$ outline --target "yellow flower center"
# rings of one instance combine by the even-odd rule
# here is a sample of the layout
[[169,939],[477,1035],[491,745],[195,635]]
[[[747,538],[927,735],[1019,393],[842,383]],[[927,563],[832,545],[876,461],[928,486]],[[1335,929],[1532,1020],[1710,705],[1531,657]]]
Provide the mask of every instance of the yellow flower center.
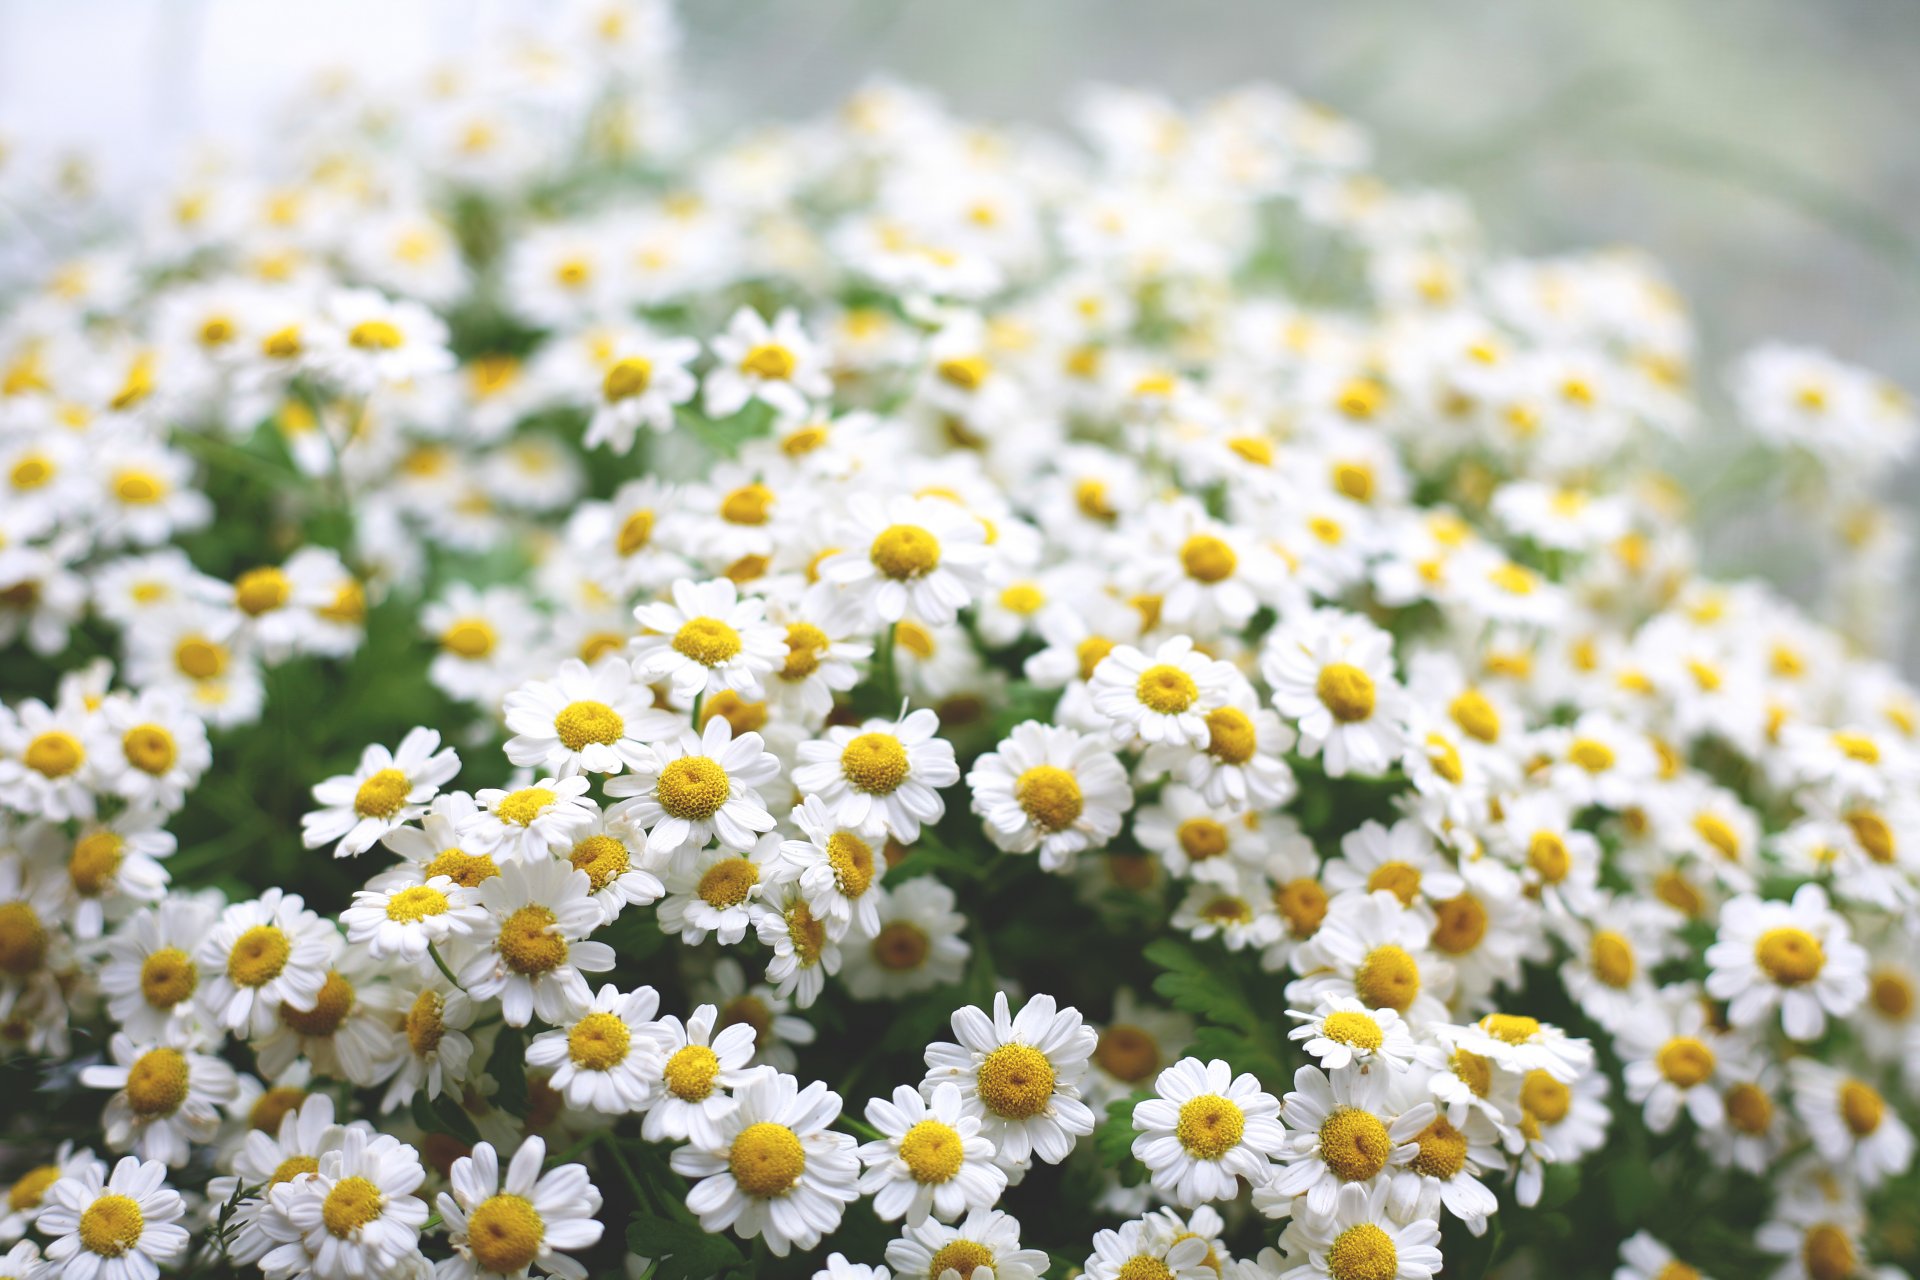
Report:
[[870,950],[876,962],[883,968],[893,972],[912,972],[924,964],[930,952],[931,942],[924,930],[909,922],[897,921],[885,925],[872,942]]
[[399,923],[415,923],[427,918],[445,913],[451,907],[447,897],[439,890],[425,884],[410,886],[392,895],[389,899],[386,910],[387,919]]
[[143,772],[153,776],[163,775],[171,768],[177,756],[177,748],[173,737],[168,730],[158,724],[144,724],[133,727],[123,736],[122,749],[129,764]]
[[1856,840],[1872,860],[1881,864],[1892,864],[1896,855],[1896,844],[1891,826],[1877,813],[1863,809],[1847,813],[1845,820]]
[[1321,1159],[1343,1182],[1363,1181],[1373,1178],[1386,1166],[1394,1145],[1386,1127],[1372,1112],[1343,1106],[1331,1113],[1318,1129]]
[[1481,1030],[1494,1038],[1509,1044],[1524,1044],[1538,1036],[1542,1026],[1537,1020],[1527,1016],[1493,1013],[1482,1018],[1478,1024]]
[[1711,1077],[1716,1065],[1716,1056],[1711,1047],[1695,1037],[1681,1036],[1669,1040],[1658,1052],[1656,1059],[1658,1068],[1666,1079],[1684,1089],[1699,1085]]
[[801,966],[810,968],[818,963],[827,941],[826,923],[814,915],[810,907],[804,900],[800,900],[787,910],[784,917],[795,955]]
[[1084,805],[1083,795],[1075,777],[1070,771],[1052,765],[1038,765],[1023,772],[1017,780],[1014,789],[1015,798],[1035,828],[1049,834],[1068,829],[1080,818]]
[[463,887],[474,888],[486,879],[499,874],[498,866],[489,855],[468,853],[458,848],[447,848],[438,853],[422,870],[423,876],[428,879],[445,876]]
[[355,1005],[354,987],[336,971],[329,971],[312,1009],[299,1010],[283,1002],[278,1013],[282,1022],[301,1036],[332,1037]]
[[1448,708],[1450,716],[1463,732],[1480,741],[1490,743],[1498,741],[1501,730],[1501,722],[1497,711],[1489,700],[1477,690],[1467,688],[1453,699]]
[[49,779],[65,777],[77,771],[85,760],[85,751],[78,739],[66,732],[55,730],[41,733],[30,741],[24,753],[24,761],[27,766]]
[[1416,1173],[1445,1181],[1452,1178],[1460,1172],[1465,1165],[1468,1152],[1468,1140],[1441,1114],[1414,1139],[1420,1148],[1411,1165]]
[[663,1079],[668,1089],[675,1097],[687,1102],[701,1102],[712,1094],[720,1067],[718,1056],[707,1046],[690,1044],[676,1051],[668,1060],[663,1071]]
[[671,647],[677,652],[702,666],[715,667],[733,659],[742,652],[743,644],[738,631],[723,621],[709,617],[698,617],[689,620],[680,627],[671,641]]
[[843,776],[855,789],[871,794],[890,794],[907,778],[911,762],[903,744],[893,735],[877,732],[860,734],[848,742],[842,752],[841,765]]
[[746,1126],[734,1140],[729,1153],[729,1168],[742,1193],[759,1198],[770,1198],[786,1194],[798,1183],[806,1164],[805,1153],[798,1137],[786,1126],[765,1121]]
[[1855,1137],[1864,1138],[1877,1131],[1884,1117],[1885,1103],[1880,1093],[1869,1085],[1857,1079],[1849,1079],[1841,1086],[1839,1098],[1840,1113],[1848,1129]]
[[963,1141],[957,1131],[950,1126],[937,1120],[925,1119],[912,1126],[900,1140],[900,1154],[916,1181],[925,1184],[944,1184],[959,1173],[964,1159]]
[[404,805],[411,786],[406,774],[396,768],[384,768],[369,776],[357,789],[354,801],[354,811],[362,817],[391,819]]
[[630,1029],[618,1016],[603,1012],[593,1012],[580,1019],[568,1032],[567,1039],[569,1058],[575,1066],[585,1070],[605,1072],[620,1064],[628,1057],[631,1041]]
[[1811,1280],[1846,1280],[1856,1274],[1857,1256],[1851,1238],[1843,1228],[1826,1222],[1810,1227],[1803,1238],[1801,1259]]
[[497,642],[497,634],[494,629],[486,620],[479,618],[467,618],[456,621],[443,632],[440,641],[443,648],[465,659],[472,660],[484,657],[491,653]]
[[1221,707],[1208,712],[1205,718],[1209,736],[1208,753],[1225,764],[1242,766],[1254,756],[1257,746],[1257,735],[1252,721],[1245,712],[1233,707]]
[[1376,704],[1376,690],[1374,682],[1364,670],[1349,663],[1335,662],[1322,669],[1316,681],[1316,696],[1337,721],[1344,723],[1354,723],[1366,720],[1372,715]]
[[468,1218],[468,1246],[477,1262],[489,1273],[512,1274],[527,1268],[538,1256],[544,1240],[544,1222],[535,1207],[520,1196],[502,1193],[490,1197],[475,1208]]
[[628,356],[612,364],[604,373],[602,389],[604,399],[609,402],[618,402],[642,395],[650,386],[653,366],[651,361],[642,356]]
[[550,789],[539,787],[530,787],[516,790],[502,798],[495,807],[495,815],[501,822],[515,826],[526,827],[536,820],[543,811],[556,800],[556,793]]
[[1872,738],[1864,734],[1843,731],[1832,734],[1832,740],[1837,748],[1850,759],[1867,764],[1878,764],[1880,757],[1880,750]]
[[1757,939],[1755,951],[1757,962],[1772,981],[1783,987],[1798,987],[1814,981],[1823,969],[1826,959],[1821,944],[1813,935],[1799,928],[1787,926],[1767,930]]
[[745,902],[751,890],[759,881],[759,868],[745,857],[733,857],[718,861],[705,871],[698,882],[697,891],[700,898],[714,908],[724,910]]
[[318,1159],[311,1155],[295,1155],[282,1160],[275,1168],[268,1181],[268,1187],[281,1185],[305,1174],[313,1174],[318,1172]]
[[789,681],[799,681],[815,673],[832,642],[821,629],[809,623],[797,622],[788,625],[786,636],[788,652],[780,672],[781,677]]
[[1176,838],[1185,856],[1193,861],[1204,861],[1221,855],[1228,849],[1229,833],[1223,824],[1208,818],[1191,818],[1182,822],[1176,830]]
[[873,540],[869,553],[870,562],[886,578],[897,581],[910,581],[923,577],[936,569],[941,562],[941,547],[937,538],[927,530],[916,525],[896,524],[881,531]]
[[709,819],[724,806],[731,794],[730,780],[724,768],[711,758],[700,756],[684,756],[669,762],[659,775],[656,785],[656,798],[664,811],[674,818],[692,822]]
[[1150,1255],[1140,1254],[1128,1259],[1119,1269],[1116,1280],[1173,1280],[1173,1274],[1163,1260]]
[[356,1175],[342,1179],[329,1191],[322,1204],[322,1220],[329,1233],[337,1238],[349,1238],[380,1216],[386,1201],[378,1187],[368,1179]]
[[1726,1092],[1724,1101],[1729,1122],[1741,1133],[1757,1136],[1765,1134],[1771,1126],[1774,1111],[1773,1102],[1766,1092],[1752,1083],[1742,1082],[1734,1085]]
[[1229,544],[1215,536],[1200,534],[1188,538],[1181,548],[1180,557],[1183,569],[1188,576],[1202,583],[1213,584],[1231,577],[1237,566],[1237,556]]
[[398,350],[404,343],[404,337],[400,329],[389,321],[377,319],[370,319],[356,324],[348,333],[348,343],[355,348],[364,351]]
[[1094,670],[1112,651],[1117,646],[1115,641],[1100,636],[1090,636],[1077,643],[1076,652],[1080,680],[1090,680]]
[[741,358],[738,368],[742,372],[764,380],[777,381],[789,379],[796,370],[797,362],[795,354],[785,346],[773,343],[754,346]]
[[875,869],[874,851],[866,841],[849,832],[839,831],[830,836],[827,842],[828,860],[835,874],[836,886],[843,895],[851,899],[858,898],[865,894],[872,883]]
[[737,525],[758,526],[768,522],[775,499],[775,493],[764,484],[754,483],[731,490],[722,500],[718,511],[724,521]]
[[1356,1011],[1336,1011],[1326,1016],[1322,1023],[1320,1034],[1327,1038],[1360,1050],[1371,1052],[1380,1048],[1384,1042],[1384,1033],[1377,1020],[1369,1014]]
[[1565,841],[1555,832],[1542,830],[1534,833],[1529,842],[1527,857],[1529,866],[1548,884],[1555,884],[1564,880],[1571,871],[1572,858]]
[[495,948],[511,970],[523,976],[534,976],[550,972],[565,963],[569,952],[567,941],[551,927],[557,922],[554,913],[544,906],[530,905],[515,910],[501,926]]
[[1578,738],[1569,745],[1567,754],[1570,762],[1591,774],[1603,773],[1613,767],[1616,757],[1612,749],[1604,743],[1588,738]]
[[286,933],[275,925],[258,925],[248,929],[237,939],[229,955],[227,966],[228,976],[236,985],[249,988],[262,986],[280,976],[289,961],[292,945]]
[[153,473],[132,469],[123,469],[115,474],[114,485],[114,494],[121,503],[131,506],[142,506],[153,505],[162,499],[166,491],[165,481]]
[[1015,1043],[1003,1045],[986,1056],[976,1073],[978,1094],[987,1109],[1003,1119],[1026,1119],[1044,1113],[1051,1100],[1056,1080],[1054,1068],[1044,1053],[1028,1045]]
[[188,1066],[185,1056],[175,1048],[161,1047],[143,1054],[130,1066],[126,1088],[128,1105],[136,1115],[144,1119],[152,1119],[172,1115],[188,1097]]
[[263,1093],[249,1110],[248,1123],[252,1130],[272,1134],[277,1133],[283,1119],[301,1106],[308,1095],[303,1089],[289,1086],[283,1086],[270,1089]]
[[234,598],[236,607],[248,616],[257,617],[284,607],[291,598],[292,584],[280,569],[270,566],[252,569],[239,576],[234,585]]
[[1159,1069],[1161,1054],[1157,1041],[1150,1033],[1138,1027],[1124,1024],[1115,1024],[1108,1027],[1100,1034],[1093,1057],[1096,1064],[1110,1076],[1130,1084],[1140,1082]]
[[650,544],[655,522],[655,513],[649,509],[639,509],[630,514],[622,524],[616,535],[615,544],[617,553],[625,559]]
[[1218,1160],[1239,1143],[1244,1133],[1245,1115],[1241,1108],[1226,1098],[1211,1094],[1194,1097],[1181,1106],[1174,1134],[1186,1151],[1200,1160]]
[[1148,668],[1140,676],[1136,685],[1136,697],[1142,705],[1159,714],[1174,715],[1186,712],[1198,698],[1199,692],[1196,682],[1183,669],[1167,664],[1159,664]]
[[144,1217],[136,1201],[125,1196],[109,1193],[98,1197],[81,1215],[79,1231],[82,1246],[95,1255],[107,1258],[117,1258],[136,1248],[142,1238],[144,1227]]
[[98,896],[111,888],[123,858],[124,842],[120,836],[109,830],[97,830],[81,836],[75,843],[68,865],[69,880],[76,893],[86,897]]
[[1373,1008],[1389,1008],[1398,1013],[1405,1013],[1421,992],[1421,980],[1418,962],[1405,949],[1393,944],[1384,944],[1371,950],[1356,970],[1354,981],[1356,992],[1363,1002]]
[[184,675],[195,680],[212,680],[223,674],[228,661],[228,653],[225,647],[199,637],[189,637],[179,642],[174,655],[176,668]]
[[0,971],[19,977],[35,973],[44,963],[51,940],[34,907],[23,900],[0,904]]
[[1274,889],[1272,896],[1275,907],[1286,921],[1293,936],[1297,938],[1305,938],[1314,935],[1324,920],[1329,908],[1329,896],[1324,887],[1312,878],[1300,877]]
[[405,1022],[405,1031],[410,1051],[418,1058],[427,1058],[436,1052],[446,1032],[444,1017],[444,999],[432,989],[424,989],[418,996],[408,1011]]
[[625,733],[623,718],[605,703],[588,700],[568,703],[555,718],[555,732],[562,744],[570,751],[579,752],[589,743],[608,745],[618,742]]
[[1388,860],[1375,868],[1369,875],[1366,885],[1368,893],[1380,890],[1391,891],[1403,905],[1411,905],[1418,895],[1422,881],[1422,872],[1417,866],[1400,860]]
[[27,455],[16,462],[11,470],[9,478],[11,486],[18,491],[32,491],[43,487],[53,479],[56,470],[49,460],[40,455]]
[[61,1175],[60,1166],[50,1164],[36,1167],[27,1171],[10,1186],[7,1201],[9,1211],[16,1212],[37,1207],[50,1187]]
[[1000,592],[998,599],[1001,606],[1010,612],[1023,617],[1030,616],[1040,610],[1046,602],[1046,594],[1034,583],[1022,582],[1009,585]]
[[158,1010],[170,1010],[189,998],[197,988],[198,970],[185,952],[177,948],[163,947],[151,952],[142,963],[140,977],[141,994],[150,1006]]
[[1604,984],[1615,989],[1625,989],[1636,978],[1638,967],[1636,954],[1630,942],[1620,933],[1609,930],[1599,930],[1593,935],[1589,947],[1590,965],[1596,977]]
[[964,1280],[970,1280],[976,1270],[993,1267],[994,1255],[987,1246],[965,1239],[955,1239],[934,1253],[927,1272],[929,1277],[942,1277],[949,1270],[955,1272]]
[[1458,955],[1472,951],[1485,937],[1488,926],[1488,914],[1483,904],[1469,892],[1435,904],[1437,922],[1430,939],[1433,946],[1447,954]]
[[1368,1222],[1357,1224],[1346,1229],[1334,1240],[1327,1253],[1327,1267],[1332,1280],[1393,1280],[1398,1273],[1397,1249],[1391,1236],[1378,1225]]
[[577,842],[567,856],[572,866],[588,875],[591,891],[597,893],[629,870],[631,862],[629,850],[619,839],[605,835],[594,835]]
[[1872,976],[1870,990],[1870,1004],[1879,1015],[1892,1021],[1904,1021],[1912,1015],[1915,1003],[1914,987],[1903,974],[1891,971],[1882,971]]
[[942,380],[962,390],[971,392],[977,390],[991,374],[991,364],[983,357],[976,355],[943,359],[936,367],[936,372]]
[[1545,1071],[1536,1069],[1526,1073],[1521,1086],[1521,1103],[1524,1113],[1539,1122],[1551,1126],[1563,1121],[1572,1107],[1572,1093],[1570,1088]]

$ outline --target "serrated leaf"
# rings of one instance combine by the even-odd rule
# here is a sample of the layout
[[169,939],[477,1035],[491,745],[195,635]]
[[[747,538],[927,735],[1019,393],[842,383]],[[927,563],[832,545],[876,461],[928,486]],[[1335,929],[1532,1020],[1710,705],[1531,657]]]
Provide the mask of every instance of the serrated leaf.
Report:
[[736,1243],[728,1236],[707,1233],[696,1224],[642,1212],[629,1219],[626,1238],[629,1249],[638,1255],[656,1259],[655,1280],[702,1280],[745,1265],[745,1257]]
[[1152,983],[1155,992],[1201,1020],[1189,1052],[1204,1060],[1218,1058],[1226,1061],[1238,1072],[1249,1072],[1270,1088],[1284,1085],[1290,1073],[1277,1029],[1260,1011],[1225,954],[1202,953],[1175,939],[1158,939],[1143,950],[1145,958],[1164,971]]

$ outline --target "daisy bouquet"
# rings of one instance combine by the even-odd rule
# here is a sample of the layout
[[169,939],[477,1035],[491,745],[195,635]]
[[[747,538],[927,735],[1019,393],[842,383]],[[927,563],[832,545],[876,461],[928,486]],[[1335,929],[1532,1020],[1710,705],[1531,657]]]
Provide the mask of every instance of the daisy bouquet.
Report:
[[[8,286],[0,319],[0,956],[0,1275],[56,1277],[824,1277],[828,1280],[1395,1280],[1553,1273],[1635,1280],[1892,1276],[1919,1260],[1920,695],[1873,651],[1892,625],[1906,534],[1872,489],[1917,436],[1901,391],[1818,351],[1768,345],[1704,382],[1687,312],[1654,263],[1624,250],[1529,260],[1489,247],[1460,198],[1378,174],[1361,127],[1267,85],[1183,107],[1146,93],[1086,91],[1065,138],[968,122],[908,86],[868,83],[831,114],[709,137],[685,119],[676,88],[674,12],[658,0],[592,0],[411,90],[332,85],[301,98],[259,161],[196,169],[136,208],[82,209],[30,143],[0,166],[0,195],[67,211],[64,256]],[[1827,589],[1813,604],[1701,570],[1684,476],[1705,443],[1737,452],[1736,483],[1787,513]]]

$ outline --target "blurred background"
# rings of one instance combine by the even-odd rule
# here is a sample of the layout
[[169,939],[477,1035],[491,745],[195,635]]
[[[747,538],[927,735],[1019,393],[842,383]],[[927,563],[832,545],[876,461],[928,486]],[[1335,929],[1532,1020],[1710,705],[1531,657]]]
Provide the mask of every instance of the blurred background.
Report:
[[[1457,188],[1474,200],[1495,244],[1526,254],[1626,242],[1658,255],[1692,301],[1704,341],[1703,371],[1716,375],[1730,353],[1765,336],[1814,343],[1920,388],[1920,76],[1920,5],[1911,0],[1608,0],[1603,4],[1505,0],[1446,6],[1421,0],[798,0],[687,0],[685,64],[697,128],[826,108],[867,75],[884,70],[933,87],[965,113],[1056,123],[1071,88],[1090,79],[1157,87],[1189,99],[1254,79],[1276,79],[1371,126],[1388,176]],[[252,138],[285,89],[320,71],[344,66],[375,82],[415,73],[541,11],[539,0],[0,0],[0,131],[91,147],[109,188],[132,189],[166,171],[191,137]],[[1723,573],[1767,571],[1774,552],[1747,519],[1719,523],[1708,550]],[[1911,474],[1890,478],[1903,507],[1920,510],[1920,482]]]

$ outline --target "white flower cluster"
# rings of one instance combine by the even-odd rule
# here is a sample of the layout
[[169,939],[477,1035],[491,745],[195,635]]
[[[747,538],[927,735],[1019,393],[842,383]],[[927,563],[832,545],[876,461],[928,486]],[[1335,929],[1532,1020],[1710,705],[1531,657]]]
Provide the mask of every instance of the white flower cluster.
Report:
[[[1624,1278],[1865,1276],[1872,1221],[1901,1200],[1920,1074],[1920,694],[1764,585],[1701,576],[1677,484],[1649,464],[1703,433],[1689,320],[1652,264],[1622,252],[1528,260],[1492,256],[1457,198],[1383,182],[1359,128],[1269,87],[1193,108],[1110,89],[1079,100],[1077,142],[959,121],[918,91],[876,83],[831,116],[689,145],[672,97],[673,13],[659,0],[557,6],[554,30],[395,99],[335,85],[257,170],[197,173],[127,232],[63,262],[0,320],[0,1049],[78,1123],[10,1117],[5,1149],[38,1147],[0,1214],[1,1275],[147,1280],[175,1264],[253,1266],[274,1280],[613,1274],[626,1258],[769,1269],[877,1218],[886,1231],[820,1263],[830,1280],[1034,1280],[1067,1248],[1093,1280],[1425,1280],[1503,1209],[1533,1209],[1623,1127],[1685,1161],[1638,1171],[1680,1203],[1735,1172],[1765,1183],[1755,1261],[1615,1233]],[[1815,477],[1814,515],[1843,533],[1834,578],[1884,597],[1905,537],[1865,493],[1917,434],[1900,393],[1821,354],[1770,346],[1737,364],[1734,397],[1767,462]],[[241,843],[184,848],[179,831],[255,818],[239,757],[292,751],[286,682],[398,664],[384,683],[340,685],[359,761]],[[257,854],[298,844],[300,872],[273,884]],[[699,1233],[759,1243],[706,1260]],[[892,1049],[925,1061],[884,1085]]]

